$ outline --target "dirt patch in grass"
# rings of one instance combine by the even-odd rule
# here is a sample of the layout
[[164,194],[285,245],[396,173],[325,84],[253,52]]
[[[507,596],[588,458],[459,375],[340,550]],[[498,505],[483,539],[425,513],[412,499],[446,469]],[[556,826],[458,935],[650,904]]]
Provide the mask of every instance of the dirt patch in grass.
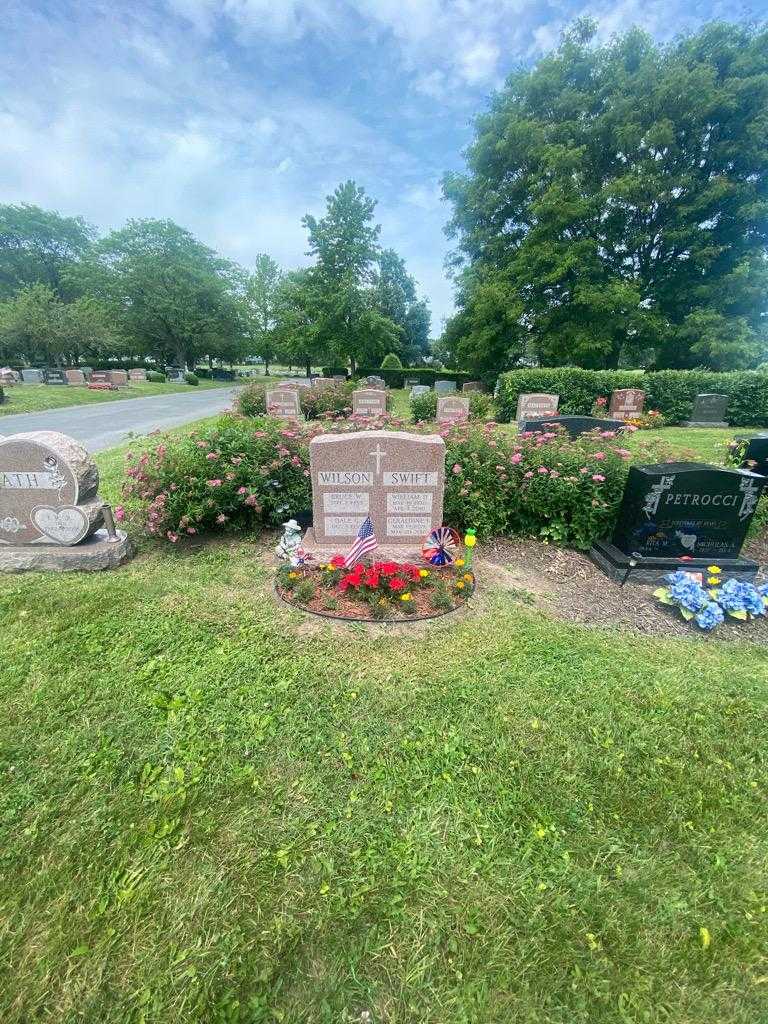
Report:
[[[534,605],[559,619],[595,627],[612,627],[640,634],[670,637],[695,636],[702,639],[748,642],[768,646],[768,618],[759,619],[745,624],[726,621],[710,635],[684,621],[676,610],[661,605],[653,596],[654,585],[628,583],[623,587],[606,576],[583,553],[528,539],[514,540],[498,539],[485,542],[475,567],[480,588],[500,588],[522,603]],[[764,562],[768,554],[768,537],[745,548],[745,554]]]

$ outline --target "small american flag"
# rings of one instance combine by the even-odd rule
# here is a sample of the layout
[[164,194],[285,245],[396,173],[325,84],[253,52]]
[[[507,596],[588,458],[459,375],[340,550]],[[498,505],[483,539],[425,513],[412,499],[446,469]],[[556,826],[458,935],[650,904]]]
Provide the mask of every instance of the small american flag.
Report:
[[357,537],[345,558],[344,565],[346,568],[352,567],[359,562],[362,556],[368,552],[373,551],[378,546],[373,527],[370,517],[367,517],[361,526],[358,532]]

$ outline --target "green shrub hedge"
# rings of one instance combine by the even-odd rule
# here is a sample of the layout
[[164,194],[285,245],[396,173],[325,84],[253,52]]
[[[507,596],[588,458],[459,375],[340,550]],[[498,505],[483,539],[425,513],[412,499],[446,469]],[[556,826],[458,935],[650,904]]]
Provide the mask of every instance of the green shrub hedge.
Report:
[[397,369],[402,368],[403,365],[401,360],[397,354],[390,352],[382,359],[381,368],[389,369],[387,368]]
[[[354,388],[353,383],[349,382],[344,384],[340,383],[319,388],[298,388],[300,408],[306,419],[333,418],[351,415],[352,407],[351,393]],[[250,417],[266,416],[266,390],[272,390],[277,386],[258,380],[241,387],[236,400],[236,409],[243,415]]]
[[195,373],[187,372],[184,376],[185,381],[188,385],[195,386],[199,386],[199,377]]
[[647,372],[636,370],[591,370],[568,367],[508,371],[499,377],[497,399],[498,417],[501,422],[511,422],[515,419],[518,396],[524,393],[554,393],[560,396],[559,411],[564,414],[588,415],[595,399],[602,396],[608,398],[613,390],[623,388],[642,388],[646,393],[645,410],[659,410],[669,423],[679,423],[691,418],[695,398],[698,393],[715,393],[729,395],[727,419],[730,424],[741,426],[768,424],[768,373],[749,371],[722,373],[700,370],[671,370]]
[[147,373],[147,381],[155,383],[162,383],[166,381],[166,375],[163,373],[158,371],[148,370]]
[[[380,376],[390,388],[404,388],[406,379],[412,379],[418,383],[431,386],[438,380],[451,380],[456,381],[458,389],[464,383],[478,379],[477,375],[462,372],[446,370],[437,370],[431,367],[405,368],[377,367],[362,366],[357,368],[355,376],[359,379],[363,379],[368,376]],[[348,372],[342,367],[323,367],[324,376],[332,376]]]
[[[410,398],[410,408],[412,417],[415,422],[436,420],[438,395],[434,390]],[[469,419],[474,420],[486,420],[490,418],[493,412],[493,401],[490,395],[472,390],[462,397],[469,397]]]

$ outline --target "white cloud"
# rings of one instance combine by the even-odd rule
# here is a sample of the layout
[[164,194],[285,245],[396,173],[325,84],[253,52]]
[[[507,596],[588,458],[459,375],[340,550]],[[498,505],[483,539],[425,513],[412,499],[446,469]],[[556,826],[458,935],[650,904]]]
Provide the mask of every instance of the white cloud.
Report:
[[489,40],[479,39],[470,44],[461,53],[459,57],[461,72],[465,81],[471,85],[476,85],[488,81],[494,77],[500,53],[499,48]]

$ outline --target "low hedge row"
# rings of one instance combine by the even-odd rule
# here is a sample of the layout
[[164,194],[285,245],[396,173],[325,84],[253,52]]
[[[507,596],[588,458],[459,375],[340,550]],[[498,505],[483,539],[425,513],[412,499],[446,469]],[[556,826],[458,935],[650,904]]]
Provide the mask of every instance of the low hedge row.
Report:
[[[431,421],[436,419],[437,411],[438,394],[433,390],[410,398],[410,409],[412,417],[415,422]],[[486,420],[490,418],[493,412],[493,400],[489,394],[474,391],[470,391],[463,396],[469,398],[469,419],[474,420]]]
[[[463,383],[479,379],[470,373],[447,370],[439,370],[429,367],[408,368],[372,367],[361,366],[357,368],[355,375],[356,379],[363,379],[369,376],[380,376],[390,388],[404,388],[406,379],[417,381],[419,384],[432,385],[438,380],[455,380],[459,389]],[[344,367],[323,367],[323,375],[330,377],[348,372]]]
[[[342,417],[351,415],[352,405],[351,391],[355,389],[353,383],[340,383],[320,388],[298,388],[300,410],[307,419],[330,418]],[[240,414],[250,417],[266,416],[266,391],[277,387],[259,380],[247,384],[239,390],[236,400],[235,407]]]
[[554,393],[560,396],[559,410],[564,414],[588,415],[595,400],[600,397],[609,398],[612,390],[624,388],[641,388],[646,392],[645,410],[657,409],[669,423],[679,423],[691,418],[695,398],[698,393],[724,394],[729,397],[727,420],[732,425],[744,426],[768,424],[768,373],[753,371],[722,373],[700,370],[670,370],[647,372],[636,370],[591,370],[569,367],[511,370],[499,377],[497,394],[498,418],[502,423],[515,420],[518,396],[525,393]]

